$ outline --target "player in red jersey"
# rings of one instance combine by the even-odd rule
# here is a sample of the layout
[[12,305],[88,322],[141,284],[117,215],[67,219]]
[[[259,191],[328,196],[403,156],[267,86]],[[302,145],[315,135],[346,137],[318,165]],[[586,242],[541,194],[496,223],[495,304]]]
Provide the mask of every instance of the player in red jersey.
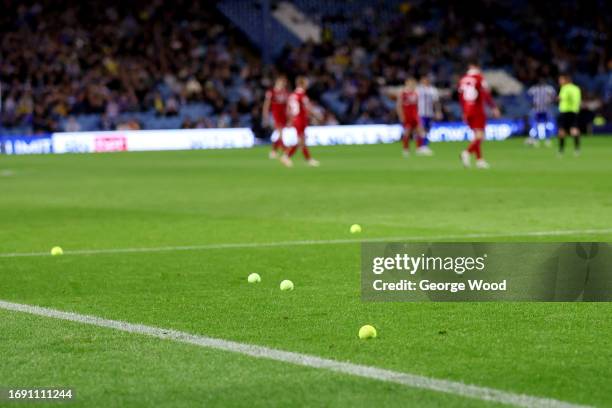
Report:
[[500,117],[500,112],[489,91],[488,87],[477,63],[470,63],[467,72],[459,81],[458,89],[460,102],[463,112],[464,120],[474,133],[474,137],[468,148],[461,153],[460,157],[465,167],[470,167],[471,163],[470,160],[471,154],[475,155],[477,160],[475,165],[479,168],[489,168],[488,164],[482,157],[481,145],[485,135],[486,118],[485,103],[491,108],[494,117]]
[[295,153],[301,146],[304,157],[309,165],[315,167],[319,166],[319,162],[311,157],[308,147],[306,145],[306,138],[305,131],[309,120],[309,116],[313,111],[308,97],[305,90],[309,87],[307,78],[301,76],[296,79],[296,88],[289,98],[287,108],[288,117],[289,121],[295,129],[297,134],[297,145],[285,149],[285,153],[281,158],[281,162],[288,167],[294,166],[291,158]]
[[277,157],[277,153],[279,149],[284,149],[283,141],[282,137],[284,128],[287,124],[287,118],[286,114],[287,110],[287,103],[289,96],[289,92],[287,88],[287,81],[286,77],[282,76],[275,81],[275,86],[266,92],[264,104],[262,111],[263,119],[264,124],[268,124],[270,113],[272,113],[274,123],[274,127],[278,134],[278,138],[272,145],[272,149],[269,156],[272,159]]
[[287,119],[286,115],[289,92],[287,88],[287,80],[283,75],[275,81],[274,87],[266,92],[265,99],[262,112],[264,125],[269,124],[269,116],[271,112],[274,122],[274,127],[277,131],[278,139],[273,142],[269,156],[272,160],[277,157],[277,151],[284,148],[282,136],[284,127],[287,125]]
[[416,87],[418,82],[413,78],[406,79],[404,87],[397,98],[396,107],[397,114],[404,128],[402,138],[404,156],[408,157],[410,153],[409,146],[411,137],[414,132],[416,139],[417,154],[431,154],[431,150],[427,149],[425,151],[423,144],[425,133],[418,114],[418,102],[419,98]]

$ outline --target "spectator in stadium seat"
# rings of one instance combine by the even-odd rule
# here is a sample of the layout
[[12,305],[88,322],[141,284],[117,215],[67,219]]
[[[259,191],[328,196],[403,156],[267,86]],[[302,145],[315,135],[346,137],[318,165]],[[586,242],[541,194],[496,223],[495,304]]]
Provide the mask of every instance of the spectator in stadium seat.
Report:
[[194,123],[192,122],[190,117],[188,116],[186,116],[183,120],[181,124],[181,128],[184,129],[191,129],[195,127]]
[[213,124],[208,118],[204,117],[200,117],[196,122],[194,127],[199,129],[208,128],[212,128],[213,126]]
[[64,131],[67,132],[79,132],[81,129],[81,125],[79,124],[74,116],[70,116],[67,120],[64,126]]

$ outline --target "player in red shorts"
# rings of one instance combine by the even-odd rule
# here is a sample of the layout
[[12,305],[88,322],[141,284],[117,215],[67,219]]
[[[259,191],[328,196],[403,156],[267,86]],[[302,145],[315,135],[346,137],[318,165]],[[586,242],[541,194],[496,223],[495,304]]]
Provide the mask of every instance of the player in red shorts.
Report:
[[425,150],[423,144],[425,133],[418,114],[418,102],[417,83],[414,78],[408,78],[405,82],[405,86],[397,98],[396,107],[397,114],[404,128],[402,138],[404,156],[408,157],[410,153],[409,145],[412,134],[416,136],[416,147],[417,154],[432,154],[429,149]]
[[294,166],[291,158],[295,153],[301,146],[304,157],[309,165],[315,167],[319,167],[319,162],[311,157],[308,147],[306,145],[306,138],[305,131],[309,120],[309,116],[312,112],[311,104],[306,93],[308,86],[308,80],[301,76],[296,79],[296,88],[289,98],[287,108],[289,122],[293,125],[297,134],[297,145],[285,149],[285,153],[281,158],[281,162],[288,167]]
[[474,137],[467,149],[462,152],[460,156],[465,167],[471,167],[470,157],[472,153],[477,157],[476,166],[479,168],[489,168],[489,165],[482,157],[481,145],[485,135],[486,118],[485,107],[485,103],[491,108],[494,117],[499,117],[500,113],[489,91],[485,80],[480,70],[479,64],[475,63],[470,63],[467,72],[459,81],[458,89],[460,102],[463,112],[464,120],[469,127],[473,130]]
[[283,75],[275,81],[274,87],[266,92],[262,115],[264,124],[266,126],[269,122],[269,116],[271,111],[274,122],[274,127],[276,130],[279,138],[273,142],[269,156],[272,160],[277,157],[277,151],[284,148],[282,136],[284,127],[287,125],[287,119],[286,115],[287,109],[287,103],[289,96],[289,92],[287,88],[287,80]]

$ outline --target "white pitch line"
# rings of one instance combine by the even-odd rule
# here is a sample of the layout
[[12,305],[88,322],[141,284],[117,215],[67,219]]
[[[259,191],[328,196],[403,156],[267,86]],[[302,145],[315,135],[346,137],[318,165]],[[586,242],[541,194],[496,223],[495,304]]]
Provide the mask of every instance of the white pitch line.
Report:
[[[470,239],[516,237],[533,237],[556,236],[579,234],[587,235],[612,233],[612,228],[605,229],[563,230],[506,233],[481,233],[432,236],[404,236],[369,238],[336,239],[322,240],[305,240],[250,243],[229,243],[177,246],[129,248],[84,249],[64,251],[64,255],[86,255],[132,253],[148,253],[178,251],[189,251],[223,249],[257,248],[338,244],[368,243],[381,242],[422,241],[426,242],[459,239]],[[15,252],[11,253],[0,253],[0,258],[29,257],[49,256],[51,252]]]
[[359,377],[403,385],[408,387],[429,390],[469,398],[523,407],[569,408],[588,407],[553,399],[520,394],[448,380],[439,379],[328,359],[315,356],[203,336],[180,331],[118,321],[89,315],[85,315],[36,306],[9,302],[0,300],[0,309],[31,314],[51,318],[69,321],[167,340],[220,350],[312,368],[327,370]]

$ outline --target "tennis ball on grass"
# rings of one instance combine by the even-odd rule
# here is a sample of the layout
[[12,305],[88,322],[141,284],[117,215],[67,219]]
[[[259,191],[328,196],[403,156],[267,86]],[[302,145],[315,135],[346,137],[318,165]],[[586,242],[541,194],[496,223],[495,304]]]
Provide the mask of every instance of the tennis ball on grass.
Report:
[[365,325],[360,328],[358,335],[360,339],[365,339],[376,338],[377,334],[376,330],[373,326],[369,325]]
[[52,256],[58,256],[63,254],[63,252],[62,248],[58,246],[54,246],[50,251]]
[[247,279],[249,283],[257,283],[261,282],[261,278],[259,274],[255,273],[250,273],[252,274],[249,274]]
[[290,291],[294,289],[294,285],[292,281],[288,280],[283,280],[280,284],[280,289],[283,291]]
[[358,224],[352,224],[350,228],[350,233],[353,234],[360,233],[362,231],[362,227]]

